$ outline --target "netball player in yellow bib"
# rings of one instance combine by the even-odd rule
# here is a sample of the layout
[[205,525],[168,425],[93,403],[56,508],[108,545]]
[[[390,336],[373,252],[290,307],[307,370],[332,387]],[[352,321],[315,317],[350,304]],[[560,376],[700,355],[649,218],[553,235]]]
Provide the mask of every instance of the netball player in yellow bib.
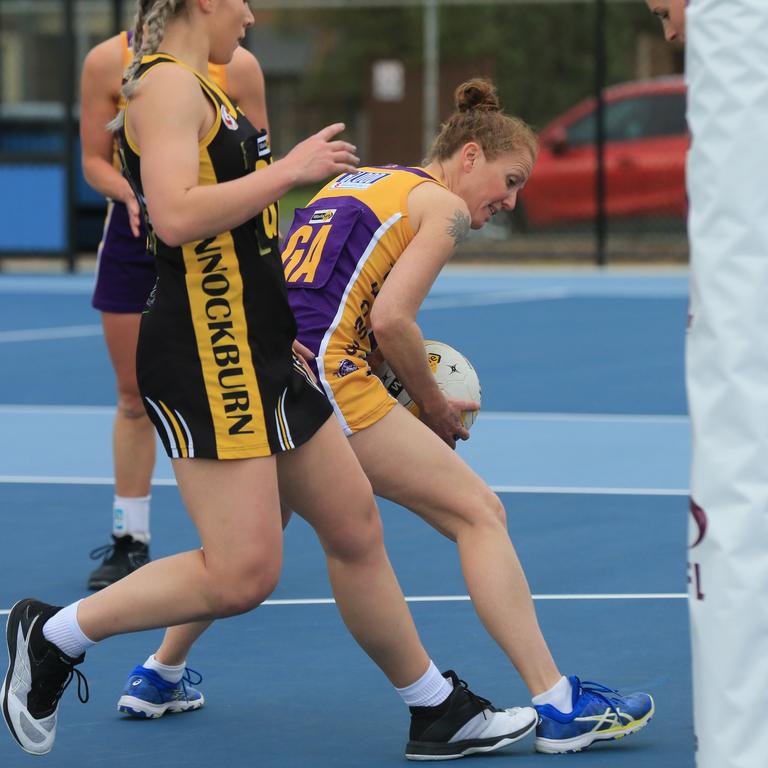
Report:
[[441,675],[423,648],[384,549],[381,523],[370,486],[326,398],[291,352],[297,328],[287,300],[278,243],[276,200],[290,188],[354,169],[354,146],[334,138],[345,126],[331,125],[293,148],[284,159],[269,164],[266,131],[256,130],[223,90],[206,78],[207,62],[227,63],[254,18],[244,0],[139,0],[134,38],[135,58],[126,73],[126,107],[118,123],[122,161],[147,215],[148,243],[157,260],[158,280],[142,317],[137,359],[139,385],[145,406],[170,457],[184,503],[198,530],[203,548],[149,563],[97,593],[62,608],[31,599],[19,600],[9,612],[7,631],[9,664],[0,695],[4,720],[17,743],[29,753],[44,754],[53,747],[59,700],[90,646],[112,635],[239,614],[258,606],[274,589],[280,572],[282,536],[280,496],[315,528],[326,554],[331,585],[346,626],[412,708],[410,749],[436,759],[495,749],[529,734],[537,718],[532,708],[507,712],[470,693],[452,672]]
[[[297,320],[299,340],[315,354],[314,369],[376,494],[412,510],[457,544],[465,581],[479,618],[526,683],[541,715],[535,747],[544,752],[564,752],[584,748],[596,740],[615,739],[643,727],[653,714],[653,699],[646,694],[606,695],[560,673],[540,631],[528,585],[507,530],[505,508],[489,487],[452,449],[457,438],[469,437],[459,415],[478,404],[446,399],[438,388],[424,354],[417,312],[437,276],[469,229],[479,229],[498,212],[514,208],[517,194],[531,172],[537,152],[536,137],[523,122],[502,113],[492,84],[477,79],[463,84],[456,91],[457,110],[441,129],[425,167],[367,167],[343,174],[324,186],[305,209],[297,211],[282,253],[289,301]],[[419,407],[421,422],[396,402],[371,370],[371,358],[385,357]],[[200,627],[169,629],[162,650],[172,658],[184,659]]]
[[[125,104],[120,89],[123,73],[133,58],[132,31],[124,31],[94,47],[85,58],[81,79],[80,124],[83,172],[90,185],[108,198],[107,214],[97,256],[96,279],[92,304],[100,312],[104,334],[117,385],[117,404],[112,437],[115,486],[111,543],[92,552],[93,559],[103,557],[103,562],[88,576],[89,589],[100,589],[139,567],[149,560],[151,478],[155,461],[155,432],[143,406],[136,378],[136,351],[141,313],[156,279],[155,258],[146,248],[146,230],[140,216],[139,203],[127,180],[122,174],[114,134],[105,127]],[[208,63],[208,76],[234,99],[253,125],[268,130],[263,73],[256,57],[239,46],[228,65]]]

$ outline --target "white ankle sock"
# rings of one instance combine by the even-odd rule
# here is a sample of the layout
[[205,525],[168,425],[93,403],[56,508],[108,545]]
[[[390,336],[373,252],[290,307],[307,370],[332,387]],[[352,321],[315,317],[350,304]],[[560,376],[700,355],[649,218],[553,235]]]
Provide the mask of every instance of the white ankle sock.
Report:
[[565,715],[573,711],[572,700],[572,686],[568,678],[563,676],[552,688],[532,698],[532,703],[536,705],[550,704]]
[[86,636],[82,630],[77,620],[77,611],[80,600],[63,608],[48,620],[43,627],[43,635],[45,639],[54,644],[68,656],[76,658],[96,643]]
[[453,690],[452,685],[441,674],[431,660],[427,671],[416,681],[410,685],[403,688],[395,688],[408,706],[437,706],[447,699]]
[[113,534],[118,537],[128,535],[132,536],[136,540],[149,543],[150,539],[149,524],[150,496],[140,497],[123,497],[115,495],[113,505]]
[[183,676],[186,667],[186,663],[176,666],[166,665],[159,662],[153,654],[148,657],[143,666],[156,672],[161,677],[168,682],[176,684],[180,682]]

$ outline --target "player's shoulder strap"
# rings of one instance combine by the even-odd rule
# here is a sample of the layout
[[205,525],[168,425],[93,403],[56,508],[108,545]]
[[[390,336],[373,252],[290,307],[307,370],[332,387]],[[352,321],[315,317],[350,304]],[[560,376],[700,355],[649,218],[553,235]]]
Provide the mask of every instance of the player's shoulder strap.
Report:
[[157,53],[144,56],[136,75],[137,79],[143,78],[151,68],[162,63],[173,63],[178,65],[190,72],[195,76],[206,94],[214,103],[223,103],[232,115],[236,114],[236,107],[226,93],[214,82],[184,62],[169,54],[165,53]]

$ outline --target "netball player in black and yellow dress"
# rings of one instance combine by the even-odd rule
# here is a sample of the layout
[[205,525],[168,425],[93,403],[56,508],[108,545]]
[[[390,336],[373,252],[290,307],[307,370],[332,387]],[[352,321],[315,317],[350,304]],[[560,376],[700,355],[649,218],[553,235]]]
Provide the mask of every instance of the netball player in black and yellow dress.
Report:
[[334,138],[344,126],[331,125],[295,147],[285,158],[270,164],[267,144],[224,93],[204,77],[208,61],[226,63],[254,18],[244,0],[139,0],[134,40],[135,60],[127,72],[126,105],[121,140],[125,163],[145,207],[159,278],[141,326],[137,367],[142,397],[170,457],[185,505],[198,530],[204,548],[149,563],[102,591],[63,608],[29,599],[18,601],[8,616],[9,667],[0,696],[5,720],[17,743],[29,753],[44,754],[53,747],[59,699],[90,645],[116,634],[239,614],[260,604],[274,588],[280,571],[282,539],[280,497],[315,528],[325,551],[335,599],[349,630],[411,706],[410,750],[422,750],[426,760],[496,749],[529,733],[537,720],[532,709],[501,711],[469,692],[453,673],[439,674],[422,646],[383,547],[381,525],[371,488],[330,406],[291,353],[296,328],[287,301],[278,251],[275,201],[291,187],[354,168],[354,147]]
[[[115,375],[117,404],[112,431],[113,468],[115,480],[110,544],[93,550],[92,559],[104,558],[88,577],[88,589],[101,589],[143,565],[150,559],[151,519],[151,482],[155,458],[156,432],[146,413],[136,378],[136,351],[141,315],[156,279],[155,256],[146,249],[147,232],[140,214],[140,206],[130,185],[122,173],[115,134],[106,127],[125,104],[121,91],[123,73],[133,60],[132,29],[103,41],[90,50],[83,61],[80,94],[80,131],[83,173],[88,183],[108,199],[102,239],[97,252],[96,276],[92,304],[100,312],[104,338]],[[208,76],[233,98],[255,127],[267,129],[268,125],[264,77],[260,64],[253,54],[241,45],[226,66],[208,63]]]

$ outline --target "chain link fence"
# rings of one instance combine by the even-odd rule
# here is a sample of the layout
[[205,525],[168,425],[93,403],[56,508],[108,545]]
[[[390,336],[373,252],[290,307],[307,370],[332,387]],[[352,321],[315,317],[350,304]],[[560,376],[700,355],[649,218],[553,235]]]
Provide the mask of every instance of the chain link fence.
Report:
[[[663,43],[658,25],[641,0],[463,0],[253,0],[256,23],[243,43],[259,58],[265,73],[273,149],[277,156],[322,125],[342,119],[365,164],[419,164],[440,121],[452,112],[454,87],[471,76],[485,76],[496,82],[504,108],[532,124],[541,136],[541,157],[514,213],[501,214],[463,246],[462,256],[495,260],[562,260],[586,262],[686,260],[684,160],[688,142],[681,52]],[[63,256],[73,265],[74,254],[96,250],[105,203],[82,179],[77,136],[77,94],[81,63],[90,47],[132,24],[133,0],[0,0],[0,208],[9,220],[0,223],[0,255],[39,254]],[[284,218],[314,190],[298,190],[282,205]]]

